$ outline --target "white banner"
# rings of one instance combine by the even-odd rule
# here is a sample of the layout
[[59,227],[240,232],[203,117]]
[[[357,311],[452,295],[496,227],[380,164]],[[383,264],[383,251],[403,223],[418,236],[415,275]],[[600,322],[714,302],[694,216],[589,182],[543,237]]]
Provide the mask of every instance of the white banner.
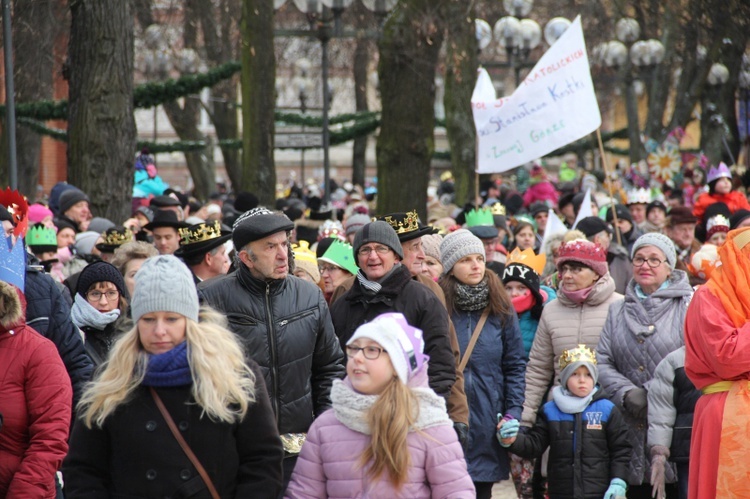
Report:
[[580,138],[598,129],[601,124],[601,117],[593,84],[579,15],[565,32],[543,56],[511,96],[494,100],[494,89],[490,93],[491,81],[485,70],[481,69],[472,99],[472,107],[478,140],[477,151],[477,173],[497,173],[506,171],[551,152]]

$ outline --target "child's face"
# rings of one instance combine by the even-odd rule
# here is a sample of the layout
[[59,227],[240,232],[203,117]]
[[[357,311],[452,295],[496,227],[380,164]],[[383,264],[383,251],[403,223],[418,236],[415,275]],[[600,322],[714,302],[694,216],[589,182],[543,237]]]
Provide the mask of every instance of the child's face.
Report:
[[721,194],[726,194],[730,192],[732,188],[731,180],[725,177],[722,177],[717,181],[714,189],[716,193]]
[[726,240],[727,236],[727,232],[716,232],[708,239],[707,243],[712,245],[719,246],[723,245]]
[[353,387],[357,392],[368,395],[379,395],[397,374],[393,367],[388,353],[384,351],[379,343],[366,338],[360,338],[345,347],[348,358],[347,365],[347,375]]
[[593,379],[587,367],[583,366],[579,366],[572,374],[567,381],[567,389],[574,395],[578,397],[585,397],[589,395],[593,389],[594,385]]

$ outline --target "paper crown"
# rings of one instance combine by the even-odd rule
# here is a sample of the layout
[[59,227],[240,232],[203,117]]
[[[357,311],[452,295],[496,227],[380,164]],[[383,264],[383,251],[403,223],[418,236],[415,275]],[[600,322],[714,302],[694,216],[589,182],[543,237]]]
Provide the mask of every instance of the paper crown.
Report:
[[719,232],[728,232],[731,224],[728,218],[721,214],[716,215],[716,216],[709,218],[706,225],[707,237],[711,237],[714,233]]
[[[222,235],[220,222],[218,220],[213,223],[202,223],[188,227],[179,229],[180,245],[187,245],[195,243],[207,241],[221,237]],[[129,237],[132,239],[132,232]],[[126,232],[131,233],[128,229]]]
[[419,230],[419,218],[415,209],[414,211],[407,212],[403,220],[401,221],[395,219],[391,216],[387,216],[383,218],[396,232],[398,234],[404,234]]
[[440,180],[444,182],[453,180],[454,179],[453,175],[451,171],[444,171],[440,176]]
[[25,197],[16,190],[11,190],[9,186],[4,190],[0,191],[0,205],[5,206],[12,217],[14,226],[13,233],[16,237],[21,237],[25,236],[28,226],[27,214],[28,212],[28,203]]
[[338,240],[334,240],[327,250],[319,260],[325,262],[333,264],[353,274],[357,274],[358,270],[359,270],[354,258],[353,247],[348,243]]
[[490,210],[493,216],[505,216],[506,214],[506,207],[499,202],[495,202],[497,203],[492,204],[490,208]]
[[579,344],[576,348],[563,351],[559,359],[559,367],[561,371],[571,364],[577,362],[587,362],[595,365],[597,364],[596,355],[594,351],[583,344]]
[[492,210],[485,208],[479,209],[474,209],[466,213],[465,217],[466,225],[467,227],[486,226],[494,226],[494,220]]
[[506,261],[506,267],[514,263],[527,266],[534,270],[538,275],[542,275],[546,262],[546,255],[543,253],[537,256],[534,252],[533,249],[529,248],[522,251],[517,248],[515,248],[508,257]]
[[345,231],[341,222],[333,220],[326,220],[323,224],[319,229],[318,234],[318,240],[326,238],[337,238],[342,241],[346,240],[346,236]]
[[29,247],[40,246],[53,246],[56,251],[57,245],[57,239],[55,231],[41,224],[32,226],[27,232],[26,237],[26,243]]
[[718,167],[711,167],[707,175],[707,183],[709,183],[720,178],[727,178],[731,179],[732,177],[730,170],[724,162],[720,162]]
[[24,249],[23,238],[18,238],[15,245],[13,245],[12,238],[8,237],[4,243],[0,243],[0,280],[4,281],[17,287],[24,292],[25,278],[26,254]]
[[519,223],[523,222],[528,224],[532,226],[536,232],[537,228],[537,224],[535,220],[529,215],[525,214],[520,214],[515,216],[515,220]]
[[632,190],[627,193],[627,204],[647,204],[651,202],[651,195],[649,190],[644,188],[639,188],[641,189]]
[[134,241],[134,237],[132,231],[127,228],[118,227],[108,229],[102,236],[102,241],[105,245],[116,246],[120,246],[126,243]]
[[315,252],[310,249],[308,241],[301,240],[297,243],[293,244],[292,248],[295,260],[306,261],[313,264],[317,266],[317,260]]

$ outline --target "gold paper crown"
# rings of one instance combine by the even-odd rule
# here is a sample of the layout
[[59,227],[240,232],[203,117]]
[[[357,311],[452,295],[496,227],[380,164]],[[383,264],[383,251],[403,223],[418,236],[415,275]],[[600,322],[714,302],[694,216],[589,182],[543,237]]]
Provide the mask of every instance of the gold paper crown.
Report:
[[119,229],[111,229],[102,234],[104,244],[114,246],[119,246],[126,243],[134,241],[133,233],[130,229],[126,228],[121,233]]
[[440,180],[445,182],[446,181],[453,180],[453,176],[451,171],[444,171],[440,176]]
[[195,227],[179,228],[180,244],[183,245],[187,245],[207,241],[221,237],[221,225],[218,220],[211,224],[202,223]]
[[403,234],[419,230],[419,218],[416,210],[406,213],[404,220],[401,222],[395,220],[390,216],[384,217],[384,220],[393,227],[397,234]]
[[505,216],[506,214],[506,207],[499,202],[497,202],[490,206],[492,215],[496,215]]
[[531,268],[540,276],[542,275],[546,262],[546,255],[543,253],[537,256],[534,252],[533,249],[529,248],[522,251],[517,248],[515,248],[508,257],[506,261],[506,266],[507,266],[513,263],[522,264]]
[[597,364],[596,355],[594,351],[583,344],[579,344],[576,348],[563,351],[559,360],[559,366],[561,371],[574,362],[587,362],[595,365]]

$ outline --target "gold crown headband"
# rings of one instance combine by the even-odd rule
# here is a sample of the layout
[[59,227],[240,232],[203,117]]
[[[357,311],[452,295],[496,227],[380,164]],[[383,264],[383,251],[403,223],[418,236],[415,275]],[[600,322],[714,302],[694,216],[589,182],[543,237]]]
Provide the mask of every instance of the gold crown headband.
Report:
[[587,362],[595,365],[597,364],[595,352],[583,344],[579,344],[576,348],[567,350],[562,353],[559,360],[559,366],[561,371],[571,364],[577,362]]
[[211,224],[201,223],[198,227],[192,230],[190,227],[186,228],[179,228],[180,244],[185,245],[212,240],[222,236],[221,231],[221,225],[218,220]]
[[115,246],[119,246],[134,240],[132,231],[127,228],[122,232],[115,230],[109,231],[103,234],[103,243],[107,245]]
[[385,217],[384,220],[391,225],[398,234],[402,234],[411,232],[415,231],[419,229],[419,219],[416,210],[407,213],[403,222],[396,221],[390,216]]

